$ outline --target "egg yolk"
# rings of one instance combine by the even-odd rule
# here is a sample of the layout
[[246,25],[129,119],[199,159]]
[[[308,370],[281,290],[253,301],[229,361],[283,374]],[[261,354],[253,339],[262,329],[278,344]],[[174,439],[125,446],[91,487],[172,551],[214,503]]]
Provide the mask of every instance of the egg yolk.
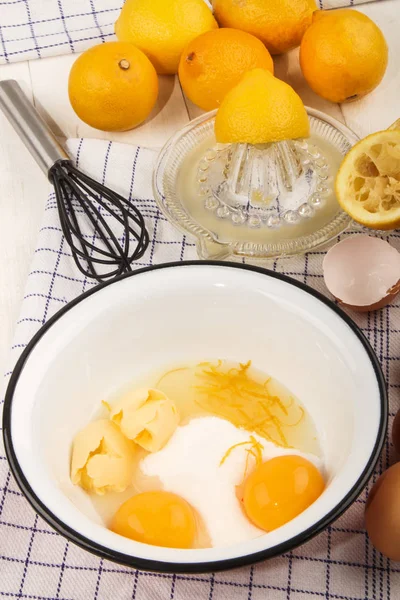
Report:
[[324,489],[324,481],[320,472],[311,462],[300,456],[294,455],[287,455],[273,458],[261,464],[245,481],[243,493],[243,501],[244,509],[249,519],[258,527],[266,531],[271,531],[283,525],[301,513],[308,507],[320,496]]
[[193,547],[196,531],[196,520],[194,510],[184,499],[175,494],[163,491],[151,491],[137,494],[122,504],[114,516],[110,529],[116,533],[142,543],[166,547],[187,549]]

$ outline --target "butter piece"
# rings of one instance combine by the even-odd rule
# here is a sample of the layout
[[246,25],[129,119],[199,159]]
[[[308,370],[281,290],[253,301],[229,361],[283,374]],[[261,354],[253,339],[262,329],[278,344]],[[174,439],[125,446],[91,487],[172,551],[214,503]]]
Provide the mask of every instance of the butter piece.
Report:
[[133,467],[134,445],[124,437],[117,425],[106,419],[102,419],[90,423],[76,435],[73,442],[71,466],[71,480],[73,484],[79,485],[87,491],[102,495],[109,491],[120,492],[124,491],[131,483]]
[[112,407],[110,418],[118,425],[125,436],[150,452],[156,452],[164,446],[174,432],[179,422],[179,415],[175,404],[161,391],[150,388],[141,388],[126,395]]

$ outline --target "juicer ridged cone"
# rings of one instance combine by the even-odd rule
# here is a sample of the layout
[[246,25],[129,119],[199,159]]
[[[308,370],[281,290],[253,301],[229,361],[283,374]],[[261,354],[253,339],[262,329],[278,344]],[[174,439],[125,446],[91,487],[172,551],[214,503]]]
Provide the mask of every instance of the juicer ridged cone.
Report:
[[329,163],[322,150],[307,140],[289,140],[265,145],[237,144],[225,145],[219,144],[207,150],[199,162],[197,182],[199,195],[205,196],[205,207],[216,214],[218,218],[229,219],[238,226],[251,227],[266,227],[278,229],[285,224],[293,224],[312,217],[324,203],[324,199],[332,192],[332,179]]

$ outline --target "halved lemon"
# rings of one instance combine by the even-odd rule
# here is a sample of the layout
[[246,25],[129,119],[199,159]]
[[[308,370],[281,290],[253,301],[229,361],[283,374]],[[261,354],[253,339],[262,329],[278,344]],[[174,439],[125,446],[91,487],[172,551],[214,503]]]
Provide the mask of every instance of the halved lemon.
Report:
[[400,139],[399,120],[387,130],[371,134],[356,144],[345,157],[338,172],[335,185],[337,198],[340,205],[355,221],[369,228],[381,230],[391,230],[400,226]]

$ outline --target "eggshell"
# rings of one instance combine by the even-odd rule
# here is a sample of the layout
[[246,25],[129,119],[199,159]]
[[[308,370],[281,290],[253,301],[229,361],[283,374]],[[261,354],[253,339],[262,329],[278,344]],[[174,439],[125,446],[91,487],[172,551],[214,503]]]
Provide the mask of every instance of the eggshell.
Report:
[[400,463],[397,463],[382,474],[369,493],[365,511],[365,524],[370,539],[375,548],[379,550],[381,553],[395,561],[400,561]]
[[392,302],[400,291],[400,253],[385,241],[379,238],[365,235],[354,235],[340,242],[331,248],[326,255],[323,262],[324,277],[327,288],[342,305],[357,311],[362,312],[377,310]]
[[400,409],[397,413],[393,422],[392,429],[392,441],[397,453],[400,454]]

